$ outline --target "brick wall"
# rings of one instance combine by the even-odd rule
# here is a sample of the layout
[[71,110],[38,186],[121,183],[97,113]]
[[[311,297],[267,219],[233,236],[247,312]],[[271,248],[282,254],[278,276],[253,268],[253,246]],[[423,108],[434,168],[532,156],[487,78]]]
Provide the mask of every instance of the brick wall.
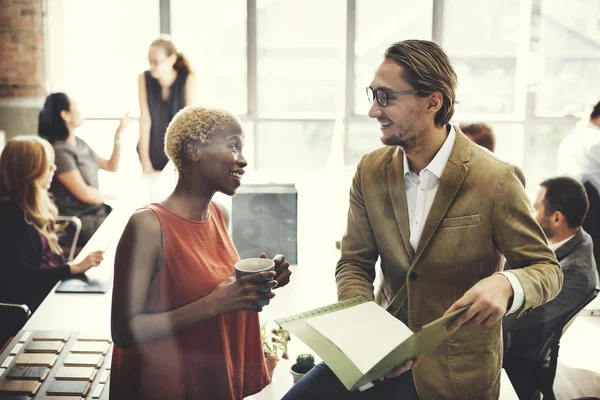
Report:
[[44,31],[42,15],[43,11],[43,0],[0,0],[0,66],[0,98],[29,97],[39,97],[45,95],[44,84]]
[[6,131],[7,138],[22,134],[34,134],[37,130],[37,114],[45,96],[44,25],[43,19],[44,5],[45,0],[0,0],[0,130]]

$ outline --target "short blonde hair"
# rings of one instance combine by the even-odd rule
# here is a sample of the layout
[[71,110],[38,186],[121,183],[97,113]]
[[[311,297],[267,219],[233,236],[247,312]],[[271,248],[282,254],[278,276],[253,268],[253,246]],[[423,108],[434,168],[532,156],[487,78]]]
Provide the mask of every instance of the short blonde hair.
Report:
[[213,109],[197,106],[188,106],[179,111],[173,118],[168,126],[165,139],[165,151],[170,160],[173,162],[179,174],[183,173],[184,142],[189,139],[195,140],[204,145],[208,145],[216,134],[222,133],[225,128],[241,125],[235,115],[228,111],[220,109]]

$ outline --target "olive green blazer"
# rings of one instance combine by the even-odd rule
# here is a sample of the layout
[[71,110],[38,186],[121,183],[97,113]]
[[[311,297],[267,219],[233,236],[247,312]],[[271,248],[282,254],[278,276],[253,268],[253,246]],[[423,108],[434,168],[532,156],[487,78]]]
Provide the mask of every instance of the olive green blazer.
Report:
[[[373,300],[405,322],[414,331],[443,315],[446,310],[470,288],[480,280],[502,270],[505,257],[524,289],[525,301],[517,316],[551,300],[559,293],[562,285],[562,272],[553,252],[547,245],[545,235],[532,215],[530,203],[524,188],[524,176],[519,168],[500,160],[488,151],[474,144],[455,126],[456,138],[452,153],[440,179],[439,186],[416,251],[411,247],[403,165],[403,150],[399,147],[385,147],[366,154],[359,163],[351,186],[347,228],[342,242],[341,255],[335,272],[339,301],[361,295]],[[416,387],[421,399],[498,399],[502,358],[501,322],[489,328],[483,326],[461,327],[430,356],[423,359],[413,372]],[[381,285],[374,295],[375,263],[381,258]]]

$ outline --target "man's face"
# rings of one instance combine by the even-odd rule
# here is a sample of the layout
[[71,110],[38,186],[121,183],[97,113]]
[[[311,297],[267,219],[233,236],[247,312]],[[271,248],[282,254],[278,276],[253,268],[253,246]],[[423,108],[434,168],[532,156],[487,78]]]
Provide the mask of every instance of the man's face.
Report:
[[545,201],[546,187],[539,187],[537,194],[536,199],[533,205],[534,215],[535,219],[543,230],[547,238],[550,239],[555,236],[555,231],[551,224],[551,216],[547,216],[546,213]]
[[[381,140],[384,145],[400,145],[408,152],[414,149],[419,138],[423,136],[428,122],[427,115],[425,111],[428,97],[420,97],[416,94],[409,94],[390,98],[387,106],[383,107],[374,99],[368,114],[370,118],[376,118],[379,123],[382,134]],[[403,91],[409,91],[414,89],[403,78],[403,68],[387,57],[377,69],[371,87],[375,90],[383,90],[389,93]]]

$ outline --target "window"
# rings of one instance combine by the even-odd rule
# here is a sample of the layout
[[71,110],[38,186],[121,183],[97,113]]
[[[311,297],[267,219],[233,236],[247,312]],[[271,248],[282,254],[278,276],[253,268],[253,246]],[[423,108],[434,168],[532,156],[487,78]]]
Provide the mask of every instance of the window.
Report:
[[246,2],[237,0],[221,0],[216,7],[214,0],[172,0],[171,5],[171,30],[174,43],[188,57],[193,71],[198,78],[199,102],[203,105],[223,108],[238,114],[247,114],[247,15]]
[[[129,109],[138,110],[138,75],[147,68],[147,57],[148,45],[159,35],[159,15],[157,6],[153,6],[145,0],[127,0],[126,7],[121,0],[104,0],[102,4],[76,0],[54,0],[48,2],[49,32],[49,68],[50,88],[52,92],[64,91],[76,101],[85,116],[95,118],[122,117]],[[136,28],[132,29],[134,23]]]
[[344,88],[344,43],[346,28],[346,0],[305,0],[300,2],[293,0],[257,0],[257,99],[259,116],[290,114],[331,114],[343,109],[345,95]]
[[346,137],[346,165],[356,165],[365,153],[383,146],[381,140],[382,134],[380,130],[380,125],[374,120],[367,120],[359,122],[353,122],[348,125],[348,129]]
[[529,132],[525,143],[526,155],[523,168],[527,175],[527,185],[528,193],[535,192],[537,186],[546,178],[556,175],[558,166],[557,157],[558,148],[563,137],[569,133],[571,126],[568,127],[563,124],[541,123],[533,126],[533,131]]
[[[404,39],[435,39],[445,48],[458,75],[458,103],[453,121],[484,121],[493,127],[496,134],[496,155],[523,168],[529,182],[536,182],[554,172],[557,143],[574,125],[574,118],[562,118],[568,114],[582,116],[597,99],[600,92],[600,3],[595,0],[574,0],[568,3],[551,0],[425,0],[417,2],[406,0],[248,0],[170,0],[148,2],[144,0],[107,0],[100,8],[79,0],[48,0],[48,54],[50,90],[66,92],[76,100],[88,121],[79,133],[96,149],[111,141],[95,119],[113,119],[114,125],[127,109],[137,109],[137,75],[148,68],[147,53],[149,44],[160,32],[159,16],[170,16],[170,28],[175,44],[189,59],[199,81],[199,103],[231,110],[242,118],[246,134],[245,155],[249,162],[248,170],[264,181],[281,174],[282,180],[293,182],[292,176],[304,172],[318,176],[324,167],[354,167],[364,153],[382,146],[378,124],[367,117],[369,106],[365,92],[388,45]],[[127,162],[140,168],[135,151],[136,129],[129,128],[133,148],[123,148],[122,169],[128,169]],[[132,22],[143,21],[131,30]]]
[[580,116],[587,111],[588,105],[597,103],[600,90],[600,28],[598,24],[600,12],[600,1],[573,0],[566,3],[549,0],[543,0],[541,10],[541,16],[542,70],[538,72],[540,78],[535,113],[541,116],[563,116],[569,114]]
[[524,125],[521,123],[502,123],[496,122],[490,124],[494,133],[495,139],[495,154],[503,160],[522,168],[524,167],[525,132]]
[[451,59],[458,77],[458,88],[457,99],[460,103],[456,107],[457,114],[512,114],[516,112],[515,104],[517,96],[524,96],[524,90],[517,91],[517,58],[520,42],[524,32],[521,30],[520,15],[521,8],[519,0],[445,0],[443,9],[444,13],[442,38],[444,47]]
[[256,143],[259,145],[255,168],[276,170],[288,175],[294,170],[301,171],[323,169],[331,153],[331,147],[334,125],[334,121],[262,121],[257,124],[256,131]]
[[407,39],[431,39],[432,25],[432,1],[388,0],[374,2],[370,0],[356,0],[356,31],[354,47],[355,58],[354,69],[354,113],[358,115],[367,115],[369,105],[366,99],[365,89],[372,81],[375,71],[382,59],[385,51],[391,43]]

